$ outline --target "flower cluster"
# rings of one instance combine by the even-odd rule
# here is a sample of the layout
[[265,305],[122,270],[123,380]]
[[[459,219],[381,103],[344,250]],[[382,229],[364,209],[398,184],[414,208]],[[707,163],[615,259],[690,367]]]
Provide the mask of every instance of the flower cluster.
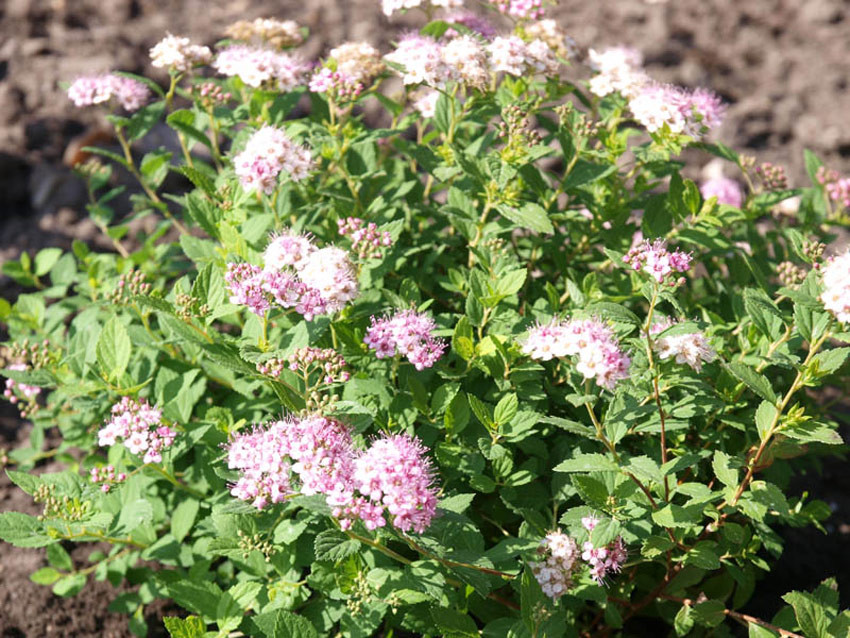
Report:
[[150,54],[152,66],[182,73],[190,71],[197,65],[209,64],[212,59],[212,53],[209,47],[192,44],[189,38],[176,36],[169,33],[150,50]]
[[[596,548],[590,540],[583,543],[581,558],[590,566],[590,575],[598,584],[603,585],[606,577],[609,573],[619,573],[628,556],[623,539],[618,536],[614,541],[604,547]],[[582,526],[590,533],[598,523],[598,519],[592,516],[582,518]]]
[[743,193],[738,182],[732,179],[723,177],[716,177],[704,181],[700,186],[700,191],[705,200],[716,196],[718,204],[723,204],[738,208],[742,207],[743,201]]
[[[4,396],[11,404],[17,404],[20,397],[30,402],[41,393],[41,388],[37,386],[17,382],[10,378],[7,378],[5,384]],[[19,362],[8,365],[8,370],[22,371],[26,371],[29,367],[24,363]]]
[[281,49],[300,45],[304,39],[300,26],[292,20],[281,20],[266,18],[258,18],[252,21],[241,20],[229,26],[225,32],[227,36],[233,39],[247,42],[254,41],[264,42],[275,48]]
[[555,20],[551,19],[545,19],[526,24],[523,29],[525,35],[530,41],[539,40],[545,43],[554,54],[561,58],[569,60],[577,57],[578,53],[578,46],[575,40],[565,32]]
[[237,498],[251,502],[258,509],[281,502],[296,490],[305,495],[322,494],[343,528],[348,529],[355,519],[361,519],[369,530],[386,525],[385,512],[390,515],[392,524],[399,530],[421,533],[428,527],[436,512],[436,493],[433,469],[419,440],[408,435],[385,435],[379,438],[365,451],[357,451],[353,446],[350,429],[338,421],[317,415],[309,415],[304,417],[285,419],[234,437],[227,447],[228,468],[241,472],[230,493]]
[[825,262],[822,268],[824,289],[821,298],[825,308],[833,313],[840,322],[850,323],[850,251],[846,251],[843,255],[832,257]]
[[[705,334],[700,331],[659,337],[653,343],[654,348],[662,360],[674,358],[677,364],[686,364],[696,371],[700,373],[703,363],[709,363],[715,360],[717,356],[716,351],[711,347]],[[656,335],[678,323],[666,317],[655,322],[650,329],[650,334]]]
[[335,62],[337,71],[365,85],[369,85],[385,68],[379,51],[369,43],[363,42],[346,42],[330,50],[329,58]]
[[413,33],[401,37],[395,50],[385,56],[385,60],[403,67],[402,80],[405,85],[425,83],[434,86],[442,86],[448,79],[450,72],[442,57],[442,46],[433,38]]
[[313,160],[308,148],[296,145],[283,130],[266,125],[251,135],[243,151],[233,159],[234,169],[244,189],[250,191],[260,191],[268,195],[276,189],[278,175],[284,170],[294,182],[306,178],[313,166]]
[[[353,483],[357,490],[375,505],[385,508],[390,516],[394,527],[405,532],[412,530],[421,534],[427,529],[436,512],[436,490],[434,486],[434,471],[426,455],[426,449],[418,439],[406,434],[385,435],[375,440],[367,450],[358,456],[354,463]],[[371,513],[371,523],[381,527],[381,522],[375,516],[374,508],[369,508]]]
[[840,204],[846,208],[850,208],[850,178],[842,178],[838,172],[832,169],[828,169],[824,166],[820,166],[817,171],[816,176],[817,182],[824,186],[830,199]]
[[452,39],[442,47],[441,55],[451,79],[461,83],[480,88],[486,86],[489,76],[488,62],[485,50],[478,38],[468,35],[463,35]]
[[70,100],[78,107],[94,105],[108,102],[114,98],[117,103],[128,112],[134,112],[143,106],[150,97],[150,90],[143,82],[127,77],[111,73],[77,78],[70,86],[67,93]]
[[380,231],[374,222],[366,222],[359,218],[350,217],[338,220],[338,232],[344,236],[348,236],[352,243],[352,250],[360,259],[381,258],[382,254],[382,247],[386,248],[393,244],[390,233],[386,231]]
[[667,281],[670,286],[680,285],[685,282],[683,277],[677,277],[675,273],[685,273],[691,268],[692,255],[676,250],[670,252],[667,248],[667,242],[661,238],[654,241],[644,240],[628,252],[623,258],[623,262],[629,265],[636,271],[642,271],[650,275],[659,283]]
[[347,252],[332,245],[318,250],[307,236],[287,232],[274,236],[264,252],[265,269],[246,263],[228,263],[225,279],[230,295],[230,303],[247,306],[252,313],[263,316],[275,303],[285,309],[293,308],[309,321],[315,316],[339,311],[359,294],[355,270]]
[[441,94],[439,91],[426,87],[422,87],[416,91],[411,95],[412,107],[424,117],[429,118],[434,117],[436,113],[436,106]]
[[325,93],[339,100],[353,100],[357,99],[363,90],[363,84],[353,77],[342,71],[335,71],[326,67],[322,67],[312,76],[309,82],[308,87],[311,92],[318,93]]
[[578,566],[579,552],[576,541],[559,530],[549,533],[543,538],[537,551],[541,559],[540,562],[530,562],[530,567],[544,594],[556,601],[573,586],[572,576],[574,571]]
[[526,20],[530,19],[534,20],[538,20],[543,17],[544,13],[542,0],[488,0],[503,14],[514,18]]
[[90,479],[92,483],[101,484],[101,491],[107,494],[115,483],[120,483],[126,480],[127,476],[124,472],[116,473],[115,469],[113,465],[108,465],[101,468],[93,467],[90,472]]
[[458,8],[463,5],[463,0],[382,0],[382,10],[386,16],[390,16],[395,12],[422,7],[423,9],[436,8],[445,8],[449,9]]
[[721,123],[725,109],[719,97],[708,89],[698,89],[691,91],[672,85],[651,82],[644,85],[629,101],[629,107],[637,121],[652,133],[660,131],[665,125],[674,133],[680,133],[698,137]]
[[375,351],[378,358],[392,357],[398,354],[404,356],[419,370],[432,367],[444,352],[447,346],[445,340],[433,336],[436,325],[433,319],[425,313],[418,313],[413,310],[397,311],[394,315],[378,319],[373,316],[363,342]]
[[195,85],[194,89],[201,103],[205,108],[209,109],[216,105],[225,103],[233,97],[232,93],[225,91],[218,85],[212,82],[204,82],[199,85]]
[[111,408],[111,419],[98,431],[98,445],[103,446],[111,446],[121,438],[125,447],[133,454],[144,454],[144,463],[158,463],[162,461],[161,451],[172,444],[176,436],[176,432],[162,422],[162,414],[159,408],[149,405],[145,399],[137,401],[125,396]]
[[578,356],[576,369],[587,380],[594,379],[599,386],[612,390],[618,381],[628,377],[631,359],[620,347],[617,338],[608,326],[596,319],[560,321],[556,319],[547,324],[539,324],[530,330],[528,336],[521,346],[523,352],[533,359],[545,361],[570,356]]
[[618,92],[627,97],[634,97],[649,80],[643,69],[643,56],[638,50],[627,47],[613,47],[598,51],[590,49],[588,53],[590,67],[598,73],[589,80],[590,91],[601,98],[615,92]]
[[486,47],[490,57],[490,64],[492,72],[502,72],[515,76],[521,76],[527,73],[543,73],[549,76],[557,72],[559,65],[554,52],[544,40],[536,39],[528,43],[516,35],[495,37]]
[[225,48],[218,53],[212,65],[217,72],[228,77],[238,77],[247,85],[254,88],[266,87],[285,92],[291,91],[303,83],[308,67],[303,61],[286,53],[269,48],[240,45],[234,45]]

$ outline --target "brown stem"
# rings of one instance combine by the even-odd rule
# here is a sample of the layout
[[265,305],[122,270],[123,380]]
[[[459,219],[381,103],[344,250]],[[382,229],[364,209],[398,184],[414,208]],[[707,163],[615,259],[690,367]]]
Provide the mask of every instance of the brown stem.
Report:
[[[782,636],[786,638],[805,638],[804,636],[779,627],[753,616],[728,609],[723,609],[724,614],[742,622],[755,624],[779,633]],[[695,604],[694,600],[686,598],[681,598],[664,594],[660,594],[660,598],[677,602],[689,607]]]

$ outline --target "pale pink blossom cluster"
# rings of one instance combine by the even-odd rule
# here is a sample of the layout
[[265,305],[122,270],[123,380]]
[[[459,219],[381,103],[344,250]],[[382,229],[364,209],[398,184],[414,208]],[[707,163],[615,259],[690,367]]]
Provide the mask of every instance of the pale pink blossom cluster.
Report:
[[308,88],[311,92],[318,93],[324,93],[334,98],[342,100],[355,100],[360,95],[364,88],[362,84],[353,77],[342,71],[335,71],[326,67],[322,67],[313,74],[308,84]]
[[590,66],[598,73],[589,80],[590,91],[601,98],[617,91],[627,97],[636,96],[640,90],[649,80],[643,69],[643,56],[638,50],[628,47],[613,47],[598,51],[590,49],[588,53]]
[[666,241],[662,239],[657,239],[653,241],[644,240],[626,254],[623,258],[623,262],[629,265],[636,271],[643,271],[655,279],[659,283],[666,282],[672,286],[684,284],[684,277],[677,277],[677,273],[684,273],[690,269],[692,261],[692,255],[678,250],[672,252],[668,250]]
[[235,173],[246,191],[260,191],[268,195],[275,191],[279,174],[285,171],[293,181],[299,181],[307,177],[314,165],[309,148],[297,145],[282,129],[266,125],[251,135],[243,151],[234,157],[233,161]]
[[[10,377],[5,383],[4,397],[9,400],[10,403],[15,404],[22,398],[30,402],[42,392],[40,387],[14,381]],[[8,370],[22,371],[26,371],[29,367],[23,363],[13,363],[8,366]]]
[[430,118],[434,117],[436,113],[436,106],[441,94],[439,91],[426,87],[422,87],[415,92],[412,96],[412,104],[414,109],[420,113],[423,117]]
[[557,72],[559,65],[554,51],[544,40],[536,39],[528,43],[515,35],[495,37],[486,47],[489,55],[491,71],[496,72],[502,72],[515,76],[521,76],[529,72],[551,75]]
[[252,21],[240,20],[228,27],[225,32],[229,37],[246,42],[259,42],[267,44],[276,49],[286,48],[296,46],[302,43],[304,39],[300,26],[292,20],[281,20],[273,18],[257,18]]
[[572,59],[577,57],[579,51],[577,42],[564,31],[556,21],[552,19],[545,19],[526,24],[523,28],[525,36],[531,40],[540,40],[547,44],[553,53],[562,58],[567,59]]
[[430,36],[425,36],[414,33],[408,33],[399,40],[396,50],[385,56],[385,60],[403,67],[402,80],[405,85],[420,84],[424,83],[433,86],[443,86],[450,76],[451,71],[442,58],[442,48],[439,42]]
[[617,339],[613,332],[607,325],[596,319],[574,319],[565,321],[554,319],[547,324],[538,324],[530,330],[526,339],[521,345],[522,352],[537,360],[545,361],[573,356],[577,357],[576,369],[587,380],[593,379],[599,385],[609,390],[613,389],[618,381],[628,378],[631,359],[621,348]]
[[348,217],[337,221],[338,231],[341,235],[349,237],[352,243],[352,251],[357,254],[360,259],[377,258],[382,258],[382,249],[391,246],[393,242],[390,233],[386,231],[380,231],[374,222],[365,222],[362,218]]
[[212,59],[212,51],[207,47],[193,44],[189,38],[176,36],[169,33],[163,39],[150,49],[151,64],[155,67],[168,69],[179,73],[188,72],[198,65],[209,64]]
[[[460,25],[486,39],[494,37],[497,33],[496,28],[486,19],[471,11],[459,10],[450,13],[442,18],[443,21],[451,25]],[[450,28],[445,32],[443,37],[448,38],[456,37],[462,35],[460,31],[452,28]]]
[[650,132],[659,132],[665,125],[674,133],[682,133],[695,137],[699,137],[709,130],[716,127],[721,123],[725,109],[719,97],[708,89],[698,89],[693,92],[677,86],[657,83],[647,83],[629,101],[629,107],[635,119]]
[[846,208],[850,208],[850,178],[845,177],[841,177],[836,173],[833,179],[824,183],[828,195],[830,199],[839,203]]
[[297,57],[269,48],[240,45],[234,45],[222,49],[217,55],[212,65],[217,72],[228,77],[238,77],[247,85],[254,88],[265,87],[285,92],[291,91],[303,84],[309,66]]
[[822,267],[824,290],[820,298],[825,308],[834,314],[838,321],[845,323],[850,323],[850,250],[841,255],[832,257],[826,261]]
[[514,18],[526,20],[530,19],[537,20],[541,19],[544,15],[543,4],[542,0],[488,0],[503,14]]
[[450,79],[461,83],[480,88],[485,87],[490,76],[487,55],[478,38],[468,35],[461,35],[450,40],[442,46],[442,58],[447,67]]
[[[686,364],[696,371],[700,373],[703,363],[710,363],[716,359],[717,354],[710,344],[705,334],[701,330],[688,333],[678,334],[660,337],[653,342],[653,346],[659,357],[663,360],[674,358],[677,364]],[[678,323],[669,318],[665,317],[655,322],[650,329],[650,334],[657,335]]]
[[377,319],[373,316],[363,342],[374,350],[378,358],[392,357],[397,354],[405,357],[419,370],[432,367],[443,354],[447,346],[445,340],[434,336],[433,332],[437,327],[434,321],[429,315],[411,310],[401,310],[393,315]]
[[162,411],[157,407],[149,405],[145,399],[135,400],[125,396],[111,408],[111,419],[98,431],[98,445],[103,446],[111,446],[121,439],[124,445],[131,453],[139,455],[144,454],[143,463],[158,463],[162,461],[162,450],[172,445],[177,433],[162,422]]
[[743,203],[743,193],[740,186],[737,181],[724,177],[714,177],[703,182],[700,186],[700,191],[705,200],[716,196],[718,204],[725,204],[739,209]]
[[556,601],[573,586],[573,573],[579,566],[579,552],[576,541],[566,534],[559,530],[548,533],[542,540],[537,552],[541,559],[540,562],[530,562],[530,567],[544,594]]
[[[595,548],[590,540],[583,543],[581,559],[589,565],[591,577],[599,584],[603,586],[606,576],[610,573],[619,573],[628,556],[624,541],[619,535],[614,541],[602,548]],[[582,517],[582,524],[588,532],[592,532],[599,521],[594,516]]]
[[284,309],[293,309],[310,322],[315,316],[327,313],[326,305],[319,292],[300,281],[293,274],[277,271],[265,270],[247,263],[230,263],[225,274],[225,282],[230,294],[229,301],[233,304],[246,306],[251,312],[262,318],[274,303]]
[[111,73],[77,78],[70,86],[68,90],[68,98],[78,107],[89,106],[108,102],[114,98],[117,103],[128,112],[134,112],[143,106],[150,97],[150,91],[147,85],[140,81],[127,77]]
[[346,42],[336,47],[329,52],[329,58],[335,62],[338,71],[365,85],[371,84],[374,78],[382,72],[384,68],[380,52],[373,46],[366,42]]
[[434,472],[423,445],[417,438],[407,435],[383,435],[362,451],[355,450],[350,429],[338,421],[317,415],[275,421],[267,427],[236,435],[227,446],[227,466],[241,474],[230,490],[234,497],[251,502],[258,509],[281,502],[296,492],[306,495],[322,494],[343,529],[347,529],[359,518],[369,530],[385,526],[387,514],[393,526],[402,531],[424,532],[435,515],[437,490],[434,484]]
[[93,467],[90,471],[90,479],[92,483],[100,484],[102,493],[108,493],[113,485],[125,481],[128,476],[122,472],[116,473],[115,469],[113,465],[108,465],[101,468]]
[[382,0],[382,10],[386,16],[390,16],[394,13],[420,7],[427,11],[433,8],[440,8],[453,9],[462,7],[464,0]]

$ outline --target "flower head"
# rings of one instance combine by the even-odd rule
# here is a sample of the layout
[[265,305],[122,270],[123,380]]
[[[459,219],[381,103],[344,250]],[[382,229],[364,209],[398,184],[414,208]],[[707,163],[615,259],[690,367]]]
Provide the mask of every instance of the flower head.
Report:
[[531,571],[540,585],[543,593],[554,600],[557,600],[573,586],[573,574],[579,567],[579,551],[575,539],[558,530],[548,533],[541,541],[537,553],[540,558],[539,562],[530,563]]
[[308,149],[294,143],[283,130],[266,125],[254,133],[249,139],[244,150],[233,159],[234,169],[244,189],[251,191],[260,191],[266,194],[271,194],[277,186],[278,175],[284,170],[294,182],[305,178],[313,167],[312,155]]
[[542,18],[544,14],[542,6],[542,0],[489,0],[500,12],[513,18],[538,20]]
[[736,208],[740,208],[743,202],[743,194],[740,185],[735,180],[723,177],[716,177],[705,181],[700,186],[700,192],[705,199],[712,197],[716,197],[718,203],[728,205]]
[[348,252],[335,246],[328,246],[309,253],[298,272],[300,278],[302,282],[319,293],[324,302],[328,312],[335,312],[342,309],[348,302],[353,300],[359,295],[359,288],[356,276],[356,271],[350,259]]
[[103,74],[101,75],[80,77],[71,84],[68,90],[68,97],[78,107],[88,106],[108,102],[113,99],[128,112],[134,112],[143,106],[150,96],[150,91],[147,85],[135,79],[115,74]]
[[834,314],[838,321],[845,323],[850,323],[850,250],[841,255],[833,257],[827,260],[822,267],[824,290],[820,298],[825,308]]
[[373,317],[363,342],[375,351],[378,358],[390,357],[399,354],[406,357],[419,370],[432,367],[442,355],[447,346],[445,340],[432,336],[437,325],[429,315],[411,310],[404,310],[378,320]]
[[661,238],[654,241],[644,240],[626,254],[623,258],[623,262],[627,263],[636,271],[642,271],[650,275],[659,283],[666,282],[670,285],[677,285],[683,282],[683,278],[677,277],[676,274],[686,272],[691,268],[692,257],[689,253],[685,253],[678,250],[671,252],[667,249],[667,242]]
[[384,65],[379,51],[369,43],[363,42],[346,42],[336,47],[329,52],[329,58],[335,61],[337,70],[363,85],[370,85],[374,79],[384,70]]
[[[703,363],[711,363],[716,359],[717,353],[710,345],[704,333],[700,331],[686,333],[660,337],[653,342],[654,348],[662,360],[674,358],[677,364],[686,364],[700,373]],[[654,323],[650,330],[650,334],[659,334],[677,323],[666,317]]]
[[134,454],[144,454],[143,463],[158,463],[162,461],[161,451],[172,444],[177,433],[161,422],[162,414],[159,408],[150,406],[144,398],[138,401],[124,397],[111,408],[111,419],[98,431],[98,445],[103,446],[111,446],[121,439],[129,451]]
[[198,65],[209,64],[212,58],[212,53],[209,47],[192,44],[189,38],[176,36],[169,33],[149,51],[153,67],[169,69],[178,72],[188,72]]
[[225,32],[230,38],[247,42],[254,41],[259,41],[278,49],[296,46],[302,43],[304,38],[299,25],[291,20],[281,20],[270,18],[257,18],[252,21],[241,20],[229,26]]
[[286,92],[291,91],[303,83],[308,67],[303,61],[288,54],[273,49],[241,45],[234,45],[221,50],[217,55],[212,65],[220,74],[231,77],[239,77],[246,85],[256,88],[263,86]]
[[451,70],[444,61],[442,55],[442,47],[434,38],[413,33],[401,37],[395,51],[385,56],[386,60],[403,67],[402,80],[405,85],[418,84],[427,84],[433,86],[442,86],[451,76]]

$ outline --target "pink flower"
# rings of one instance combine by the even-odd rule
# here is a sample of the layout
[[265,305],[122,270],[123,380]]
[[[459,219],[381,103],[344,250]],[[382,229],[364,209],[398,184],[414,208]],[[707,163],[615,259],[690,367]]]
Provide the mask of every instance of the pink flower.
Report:
[[540,562],[531,562],[529,566],[544,593],[553,600],[557,600],[573,586],[573,574],[579,567],[578,559],[579,555],[576,541],[559,530],[548,533],[541,541],[537,554],[541,558]]
[[389,247],[393,243],[390,233],[386,231],[379,231],[377,225],[373,222],[366,222],[359,218],[350,217],[338,220],[338,231],[341,235],[349,237],[352,243],[352,249],[360,259],[375,258],[381,258],[382,254],[381,248]]
[[519,19],[540,19],[544,16],[544,11],[542,7],[542,0],[489,0],[501,13]]
[[672,133],[682,133],[698,138],[706,132],[720,124],[725,110],[719,98],[713,93],[705,89],[700,89],[690,92],[680,87],[656,83],[647,83],[629,100],[629,106],[636,120],[647,128],[648,132],[657,132],[666,125]]
[[418,313],[412,310],[397,311],[393,316],[377,320],[373,317],[363,342],[375,351],[378,358],[392,357],[398,354],[406,357],[419,371],[433,366],[442,355],[447,346],[446,341],[432,336],[437,324],[425,313]]
[[385,56],[385,60],[403,67],[402,80],[405,85],[418,84],[424,83],[433,86],[443,86],[446,81],[450,79],[451,70],[443,61],[441,45],[433,38],[415,33],[410,33],[401,38],[395,51]]
[[743,202],[743,194],[738,182],[732,179],[721,177],[717,177],[705,181],[701,184],[700,189],[702,196],[706,199],[716,196],[718,204],[725,204],[736,208],[740,208]]
[[648,273],[659,283],[666,282],[672,286],[683,283],[685,279],[676,277],[674,273],[683,273],[689,271],[693,257],[689,254],[676,250],[672,252],[668,251],[666,241],[662,239],[657,239],[652,242],[645,240],[627,253],[623,258],[623,262],[627,263],[636,271],[642,271]]
[[115,74],[101,74],[103,75],[81,77],[74,81],[68,89],[68,97],[78,108],[107,102],[114,98],[126,111],[133,112],[141,108],[150,97],[150,91],[147,85],[135,79]]
[[[710,345],[704,333],[699,331],[689,333],[660,337],[653,342],[654,348],[662,360],[674,358],[677,364],[685,364],[700,373],[703,363],[711,363],[716,359],[717,353]],[[650,330],[650,334],[659,334],[676,323],[668,318],[662,318],[653,325]]]
[[305,76],[309,68],[302,60],[274,49],[241,45],[232,45],[219,52],[212,65],[215,70],[224,76],[238,77],[247,85],[254,88],[263,86],[284,92],[289,92],[303,84]]
[[334,246],[328,246],[309,253],[298,272],[301,281],[310,288],[318,292],[326,307],[327,312],[336,312],[340,310],[349,302],[357,298],[359,291],[355,269],[346,251]]
[[126,448],[133,454],[144,454],[144,463],[158,463],[162,461],[161,451],[172,445],[177,433],[161,423],[162,415],[160,409],[149,405],[145,399],[137,401],[128,397],[124,397],[111,408],[112,418],[98,431],[98,445],[109,446],[122,439]]
[[250,137],[243,151],[236,155],[233,161],[236,174],[245,191],[260,191],[268,195],[274,192],[279,174],[284,170],[294,182],[305,178],[313,167],[312,157],[309,150],[294,143],[283,130],[270,126],[264,126]]
[[539,324],[530,330],[526,339],[521,345],[522,351],[533,359],[542,361],[570,356],[577,356],[576,369],[586,379],[594,379],[598,385],[610,390],[614,388],[617,382],[628,377],[631,361],[629,356],[622,351],[614,334],[606,325],[596,319],[582,320],[574,319],[569,321],[552,320],[549,324]]
[[191,44],[189,38],[175,36],[169,33],[150,50],[151,63],[153,67],[170,69],[179,72],[188,72],[198,65],[209,64],[212,58],[212,53],[208,47]]
[[827,310],[833,313],[839,322],[850,323],[850,250],[841,255],[829,258],[822,267],[824,290],[821,296],[821,300]]

